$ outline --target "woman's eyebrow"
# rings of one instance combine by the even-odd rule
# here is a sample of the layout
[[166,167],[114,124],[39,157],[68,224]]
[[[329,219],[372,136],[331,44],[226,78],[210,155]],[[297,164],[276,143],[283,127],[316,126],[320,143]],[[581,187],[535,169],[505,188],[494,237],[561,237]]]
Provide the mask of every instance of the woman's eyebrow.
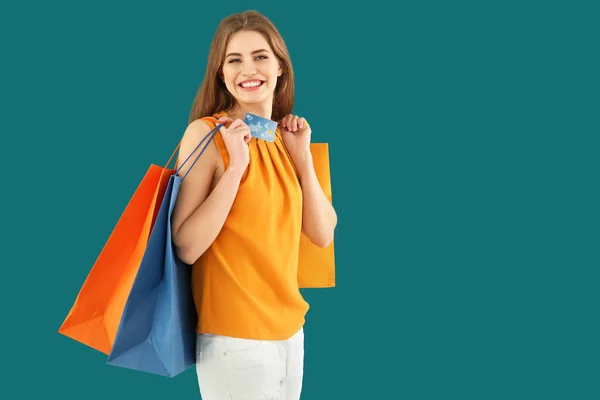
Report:
[[[264,49],[258,49],[260,50],[255,50],[250,54],[254,54],[264,52],[268,52],[268,50]],[[239,53],[230,53],[225,57],[236,56],[240,57],[243,56]]]

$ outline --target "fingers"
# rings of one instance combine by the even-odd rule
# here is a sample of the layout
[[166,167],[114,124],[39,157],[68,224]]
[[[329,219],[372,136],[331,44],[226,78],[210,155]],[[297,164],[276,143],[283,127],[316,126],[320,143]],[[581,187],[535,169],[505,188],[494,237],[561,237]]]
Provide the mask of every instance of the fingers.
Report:
[[291,114],[287,114],[282,120],[281,124],[283,128],[293,132],[303,128],[307,125],[306,120],[304,117],[300,117],[296,115]]
[[241,123],[236,127],[234,127],[233,123],[230,129],[233,127],[233,128],[234,129],[230,130],[230,134],[235,135],[241,135],[246,143],[250,142],[251,136],[251,132],[249,126],[243,122],[239,122]]
[[283,117],[281,123],[282,128],[286,129],[290,129],[288,127],[288,123],[290,115],[287,115]]
[[225,130],[221,132],[228,136],[238,136],[242,138],[246,144],[250,142],[251,138],[251,134],[249,126],[241,120],[237,119],[231,123],[231,125]]
[[232,118],[228,117],[221,117],[218,121],[224,125],[226,123],[230,123],[230,125],[229,126],[225,128],[225,126],[221,127],[220,130],[223,133],[234,133],[241,129],[249,129],[248,125],[243,122],[243,121],[239,119],[233,120]]
[[289,121],[290,129],[292,132],[296,132],[298,129],[298,116],[293,114]]
[[249,142],[251,135],[249,128],[240,127],[240,128],[233,130],[228,131],[227,134],[230,136],[237,136],[242,137],[244,141]]
[[234,126],[235,122],[234,122],[229,128],[230,132],[234,133],[245,132],[250,133],[250,129],[249,126],[242,122],[239,123],[241,124],[235,125]]
[[297,128],[296,122],[298,117],[290,114],[288,120],[287,124],[288,126],[288,130],[293,131],[295,131]]
[[221,131],[225,128],[225,124],[228,123],[230,123],[234,120],[227,116],[223,116],[219,118],[218,117],[217,122],[218,124],[222,124],[223,125],[220,129]]

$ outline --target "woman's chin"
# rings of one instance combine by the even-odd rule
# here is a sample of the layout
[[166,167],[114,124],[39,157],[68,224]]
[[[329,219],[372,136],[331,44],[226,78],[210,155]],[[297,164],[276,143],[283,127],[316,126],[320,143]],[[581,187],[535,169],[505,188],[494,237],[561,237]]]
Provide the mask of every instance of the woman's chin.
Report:
[[239,102],[247,104],[254,104],[263,103],[271,100],[273,95],[268,93],[238,93],[234,98]]

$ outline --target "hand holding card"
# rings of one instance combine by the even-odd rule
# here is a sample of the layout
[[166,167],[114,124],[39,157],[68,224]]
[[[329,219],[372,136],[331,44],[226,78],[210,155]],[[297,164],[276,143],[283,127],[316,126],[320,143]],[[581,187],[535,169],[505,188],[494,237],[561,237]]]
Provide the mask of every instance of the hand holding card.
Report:
[[[245,169],[249,163],[249,152],[248,143],[250,139],[250,130],[247,124],[237,118],[226,129],[224,126],[220,128],[220,132],[228,152],[230,160],[230,166],[236,167],[240,167],[241,171]],[[231,118],[227,117],[222,117],[218,122],[225,123],[231,121]]]

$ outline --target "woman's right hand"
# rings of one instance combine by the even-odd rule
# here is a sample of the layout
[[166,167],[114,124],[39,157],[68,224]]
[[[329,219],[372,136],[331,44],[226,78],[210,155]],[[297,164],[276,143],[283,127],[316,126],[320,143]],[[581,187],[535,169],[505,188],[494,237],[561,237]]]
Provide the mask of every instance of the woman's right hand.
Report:
[[230,127],[221,126],[220,131],[229,155],[229,166],[240,169],[244,171],[249,163],[249,151],[248,144],[251,138],[250,128],[241,119],[232,120],[230,117],[224,116],[218,119],[218,123],[225,125],[226,123],[231,122]]

